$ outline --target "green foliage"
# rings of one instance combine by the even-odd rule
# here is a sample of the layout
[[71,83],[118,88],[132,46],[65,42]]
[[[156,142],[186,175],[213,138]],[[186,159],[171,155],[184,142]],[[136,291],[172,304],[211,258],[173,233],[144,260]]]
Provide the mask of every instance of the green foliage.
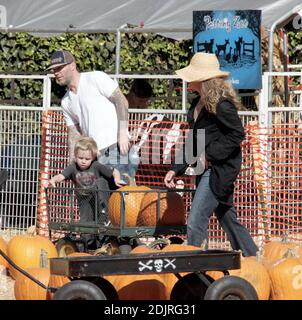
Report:
[[[61,34],[50,37],[40,37],[26,33],[0,33],[0,73],[25,74],[47,74],[46,69],[49,64],[49,57],[52,52],[60,48],[72,51],[77,61],[77,66],[80,71],[102,70],[108,73],[115,73],[116,47],[116,33],[98,34],[72,33]],[[158,35],[147,33],[121,33],[121,49],[120,72],[125,74],[173,74],[175,70],[187,65],[191,51],[192,41],[175,41]],[[42,105],[42,80],[6,80],[0,79],[0,95],[1,103],[31,105]],[[157,79],[150,81],[156,98],[152,106],[158,108],[180,108],[181,92],[176,90],[181,87],[181,80],[163,80]],[[302,31],[289,30],[288,34],[290,63],[299,64],[302,60]],[[52,80],[52,101],[57,105],[65,92],[65,88],[59,86]],[[128,92],[132,81],[128,79],[120,79],[119,84],[124,93]],[[165,96],[165,99],[158,99]]]
[[[66,49],[73,53],[76,59],[79,71],[101,70],[108,73],[115,73],[116,33],[100,34],[69,33],[48,37],[39,37],[25,33],[0,33],[0,73],[25,74],[45,74],[50,61],[49,58],[51,53],[58,49]],[[134,33],[134,34],[121,34],[122,42],[120,64],[120,72],[134,74],[142,73],[155,74],[173,74],[173,71],[187,64],[191,41],[180,42],[165,38],[158,35]],[[11,103],[15,100],[34,101],[34,103],[27,103],[37,105],[36,101],[42,101],[42,80],[0,80],[0,99],[5,102]],[[179,82],[172,80],[168,84],[156,79],[151,83],[156,96],[176,96],[175,85],[179,86]],[[58,101],[64,93],[64,89],[60,87],[53,80],[53,101]],[[128,80],[120,80],[121,89],[127,93],[132,82]],[[161,107],[166,102],[158,102],[156,107]]]
[[290,31],[288,34],[288,42],[290,46],[289,55],[292,64],[301,64],[302,62],[302,31],[296,32],[298,31]]

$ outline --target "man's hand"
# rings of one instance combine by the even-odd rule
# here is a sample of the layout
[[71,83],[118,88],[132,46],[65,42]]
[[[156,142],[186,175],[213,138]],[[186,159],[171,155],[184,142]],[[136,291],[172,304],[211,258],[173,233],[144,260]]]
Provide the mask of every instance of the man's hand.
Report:
[[118,141],[120,152],[122,155],[126,155],[128,152],[130,147],[130,143],[129,138],[127,133],[123,134],[119,134]]
[[116,186],[121,187],[126,185],[126,182],[122,180],[121,181],[121,176],[119,171],[115,168],[114,167],[113,173],[114,181],[116,185]]

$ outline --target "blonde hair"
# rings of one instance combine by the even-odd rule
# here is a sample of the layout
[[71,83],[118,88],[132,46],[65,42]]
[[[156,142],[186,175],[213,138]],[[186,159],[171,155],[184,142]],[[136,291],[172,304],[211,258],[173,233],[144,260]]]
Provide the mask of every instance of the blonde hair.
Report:
[[98,148],[96,143],[94,139],[90,137],[81,137],[76,143],[74,149],[74,153],[76,156],[79,150],[88,151],[86,150],[91,151],[93,159],[97,158],[98,152]]
[[240,107],[240,102],[238,101],[236,93],[229,81],[223,78],[214,78],[201,82],[201,86],[202,98],[205,108],[208,112],[216,114],[216,108],[219,101],[221,97],[224,97],[231,101],[235,106],[238,110]]

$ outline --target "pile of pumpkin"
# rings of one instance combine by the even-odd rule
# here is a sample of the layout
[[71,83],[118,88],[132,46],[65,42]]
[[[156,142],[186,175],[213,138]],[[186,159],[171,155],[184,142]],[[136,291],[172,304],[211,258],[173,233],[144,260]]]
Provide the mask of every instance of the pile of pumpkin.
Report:
[[[60,287],[71,280],[65,277],[50,274],[48,259],[58,256],[55,245],[47,238],[35,234],[35,228],[31,228],[24,234],[15,236],[7,243],[4,239],[0,238],[0,248],[2,252],[9,257],[10,260],[19,267],[46,286],[55,287]],[[52,294],[21,273],[10,264],[0,254],[0,264],[6,268],[9,274],[15,281],[14,288],[14,292],[16,300],[44,300],[52,298]]]
[[[229,270],[230,275],[238,276],[250,282],[254,287],[257,293],[259,300],[302,300],[302,247],[295,243],[289,241],[285,238],[281,240],[271,241],[265,244],[262,250],[263,254],[258,253],[256,257],[241,257],[241,269]],[[165,274],[143,275],[112,276],[106,277],[114,286],[118,293],[120,299],[169,299],[173,287],[178,280],[174,274],[170,273]],[[181,244],[172,244],[164,247],[161,251],[200,250],[200,248]],[[140,246],[134,249],[130,253],[158,252],[157,250]],[[216,280],[225,275],[221,271],[209,271],[205,273]],[[150,289],[145,282],[148,278]],[[188,273],[180,273],[183,276]]]
[[[252,284],[257,292],[259,299],[264,300],[302,300],[302,247],[295,243],[285,240],[268,242],[263,246],[263,256],[241,258],[241,270],[229,270],[230,274],[244,278]],[[48,258],[57,257],[57,250],[51,241],[44,237],[33,234],[16,235],[7,243],[0,237],[0,249],[16,264],[46,286],[53,287],[60,287],[69,282],[69,278],[63,276],[51,275],[49,269]],[[114,286],[121,300],[168,300],[173,287],[178,280],[174,274],[170,273],[163,274],[129,275],[108,276],[104,277]],[[0,264],[8,269],[10,276],[15,279],[15,299],[20,300],[43,300],[52,298],[52,294],[21,273],[10,265],[1,255]],[[200,248],[181,244],[171,244],[164,247],[161,251],[171,251],[200,250]],[[146,246],[139,246],[131,250],[130,254],[158,252],[157,249],[152,249]],[[208,271],[207,274],[215,280],[223,276],[222,272],[216,271]],[[74,255],[85,255],[85,253],[74,253]],[[43,260],[43,252],[47,259]]]
[[[186,213],[184,202],[182,197],[179,193],[171,191],[172,192],[163,192],[155,191],[148,187],[144,186],[136,186],[134,183],[120,188],[110,196],[108,204],[108,211],[111,222],[114,226],[121,226],[121,215],[123,211],[121,207],[121,199],[123,196],[124,206],[125,226],[129,227],[144,226],[156,226],[154,225],[169,226],[177,225],[181,226],[185,225],[186,219],[185,215]],[[157,213],[159,213],[159,218],[158,220]]]
[[[253,285],[257,292],[259,300],[302,300],[302,246],[297,243],[288,241],[287,235],[281,240],[273,240],[264,244],[262,250],[258,252],[256,257],[246,257],[241,259],[241,270],[229,270],[230,275],[235,275],[243,278],[250,282]],[[210,271],[206,273],[216,280],[223,276],[222,272]]]
[[[0,249],[19,267],[29,274],[35,279],[47,287],[60,287],[71,281],[68,277],[50,274],[48,259],[58,256],[55,246],[49,239],[29,232],[25,234],[15,236],[7,243],[0,237]],[[155,274],[147,275],[132,275],[110,276],[105,277],[115,288],[120,299],[125,300],[137,299],[142,300],[153,300],[160,299],[164,300],[168,299],[173,286],[177,279],[173,274],[165,274],[161,275]],[[16,300],[47,300],[52,299],[53,294],[16,269],[0,255],[0,265],[4,266],[15,281],[14,290]],[[178,245],[168,245],[162,250],[165,251],[190,250],[195,249],[200,250],[200,248],[190,246]],[[158,250],[149,248],[146,246],[139,246],[130,251],[131,254],[156,252]],[[77,256],[90,255],[87,253],[82,253],[76,252],[69,255]]]

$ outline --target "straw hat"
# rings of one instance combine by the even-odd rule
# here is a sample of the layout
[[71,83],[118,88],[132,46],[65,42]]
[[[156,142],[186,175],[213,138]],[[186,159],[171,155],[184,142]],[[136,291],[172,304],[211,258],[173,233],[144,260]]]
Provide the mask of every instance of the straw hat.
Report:
[[213,78],[224,77],[228,77],[230,72],[221,71],[219,68],[219,62],[215,54],[204,53],[198,52],[200,53],[195,53],[191,60],[189,65],[187,67],[177,70],[176,69],[176,74],[180,76],[184,80],[188,82],[203,81],[208,80]]

